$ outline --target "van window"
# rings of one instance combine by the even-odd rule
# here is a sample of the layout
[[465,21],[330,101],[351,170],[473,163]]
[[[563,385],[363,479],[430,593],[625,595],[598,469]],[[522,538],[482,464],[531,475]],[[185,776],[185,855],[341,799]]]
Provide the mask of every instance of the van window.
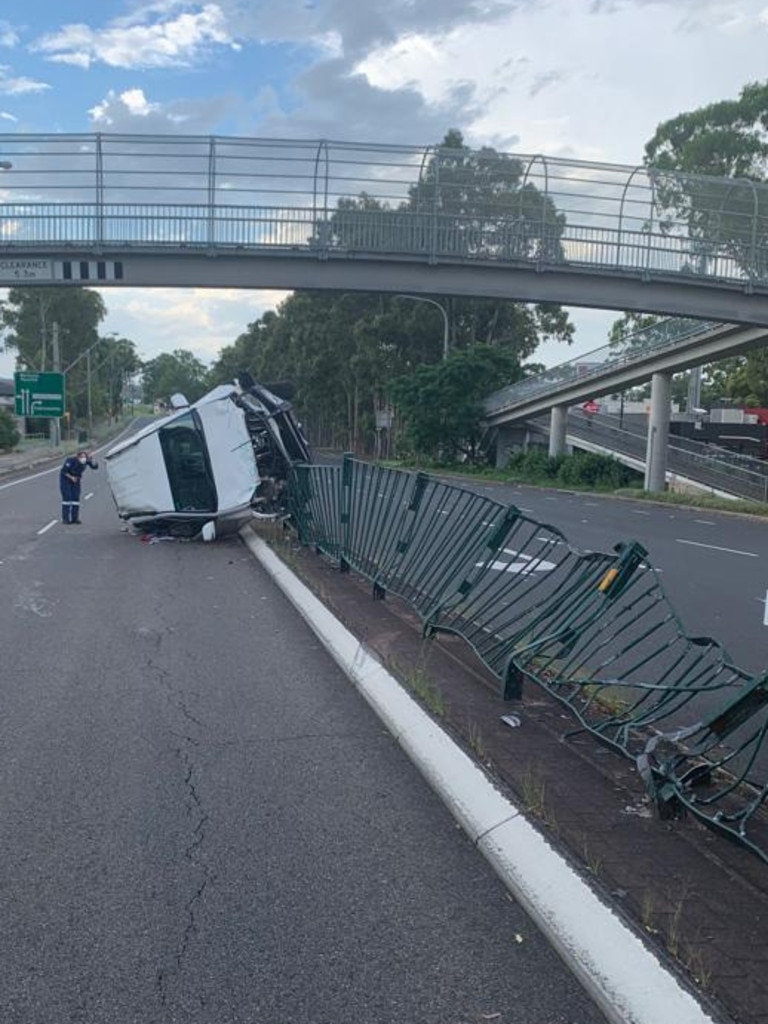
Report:
[[217,495],[202,431],[192,412],[159,429],[160,441],[176,512],[216,512],[218,506]]

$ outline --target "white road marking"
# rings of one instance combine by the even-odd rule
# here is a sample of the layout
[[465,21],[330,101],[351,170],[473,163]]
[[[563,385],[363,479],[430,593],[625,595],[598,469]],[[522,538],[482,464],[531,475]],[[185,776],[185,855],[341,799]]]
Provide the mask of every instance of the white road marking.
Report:
[[56,524],[59,521],[55,519],[49,522],[46,526],[37,531],[37,535],[39,536],[44,534]]
[[56,467],[4,484],[0,484],[0,490],[3,490],[48,475],[59,472],[59,468],[57,465]]
[[476,567],[483,568],[487,566],[493,570],[498,571],[524,575],[528,575],[535,572],[548,572],[557,568],[556,564],[545,560],[541,558],[520,553],[512,549],[505,548],[502,552],[519,559],[519,561],[508,562],[500,561],[494,561],[490,563],[480,562],[476,563]]
[[711,526],[715,526],[717,524],[713,522],[697,519],[695,519],[694,522],[703,525]]
[[768,592],[767,590],[764,606],[764,618],[763,622],[764,626],[768,626]]
[[632,510],[632,513],[639,515],[648,516],[651,514],[647,511],[643,510]]
[[747,557],[759,557],[759,555],[755,553],[697,542],[678,538],[676,539],[678,543],[701,547],[708,549],[721,551],[727,553],[731,553]]

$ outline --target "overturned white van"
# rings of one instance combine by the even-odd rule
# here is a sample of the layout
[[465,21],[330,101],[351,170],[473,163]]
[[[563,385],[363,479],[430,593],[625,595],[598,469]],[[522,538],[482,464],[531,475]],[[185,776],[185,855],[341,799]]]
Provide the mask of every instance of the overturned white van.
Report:
[[191,537],[200,533],[205,538],[236,530],[253,516],[279,516],[285,512],[287,478],[291,465],[311,461],[309,447],[289,403],[245,374],[233,385],[218,386],[194,403],[151,423],[105,453],[106,476],[119,516],[142,532]]

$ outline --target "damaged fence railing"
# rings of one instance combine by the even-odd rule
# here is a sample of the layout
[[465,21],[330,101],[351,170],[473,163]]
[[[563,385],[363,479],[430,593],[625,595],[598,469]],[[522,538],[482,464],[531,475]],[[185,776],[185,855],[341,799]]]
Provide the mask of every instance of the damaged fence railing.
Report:
[[447,632],[461,636],[500,680],[505,699],[521,697],[524,680],[534,680],[568,708],[580,725],[602,742],[636,761],[650,794],[662,816],[675,816],[687,809],[712,828],[740,841],[768,862],[768,821],[763,806],[768,790],[768,752],[761,749],[768,726],[768,676],[754,678],[734,665],[721,644],[712,638],[688,636],[670,604],[641,544],[619,542],[611,553],[579,552],[558,529],[525,516],[520,510],[428,476],[374,466],[345,456],[342,466],[298,466],[291,480],[291,509],[301,541],[337,560],[342,569],[356,571],[371,581],[374,598],[394,594],[408,602],[420,616],[426,633]]

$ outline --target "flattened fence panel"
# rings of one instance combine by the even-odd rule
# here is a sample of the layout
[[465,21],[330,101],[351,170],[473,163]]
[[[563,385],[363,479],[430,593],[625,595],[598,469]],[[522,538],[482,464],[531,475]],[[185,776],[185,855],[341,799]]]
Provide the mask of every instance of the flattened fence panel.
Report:
[[446,632],[462,636],[500,680],[505,698],[520,697],[526,680],[541,686],[569,709],[579,727],[636,762],[652,799],[663,816],[690,811],[711,828],[739,841],[768,862],[768,820],[764,805],[768,790],[768,750],[763,749],[768,726],[768,675],[755,678],[734,664],[724,647],[714,638],[689,636],[670,603],[643,547],[636,542],[618,542],[612,552],[582,552],[572,547],[560,531],[490,499],[430,477],[366,464],[347,456],[342,467],[300,466],[291,479],[293,516],[301,539],[373,581],[375,597],[391,592],[408,602],[420,615],[427,633]]

